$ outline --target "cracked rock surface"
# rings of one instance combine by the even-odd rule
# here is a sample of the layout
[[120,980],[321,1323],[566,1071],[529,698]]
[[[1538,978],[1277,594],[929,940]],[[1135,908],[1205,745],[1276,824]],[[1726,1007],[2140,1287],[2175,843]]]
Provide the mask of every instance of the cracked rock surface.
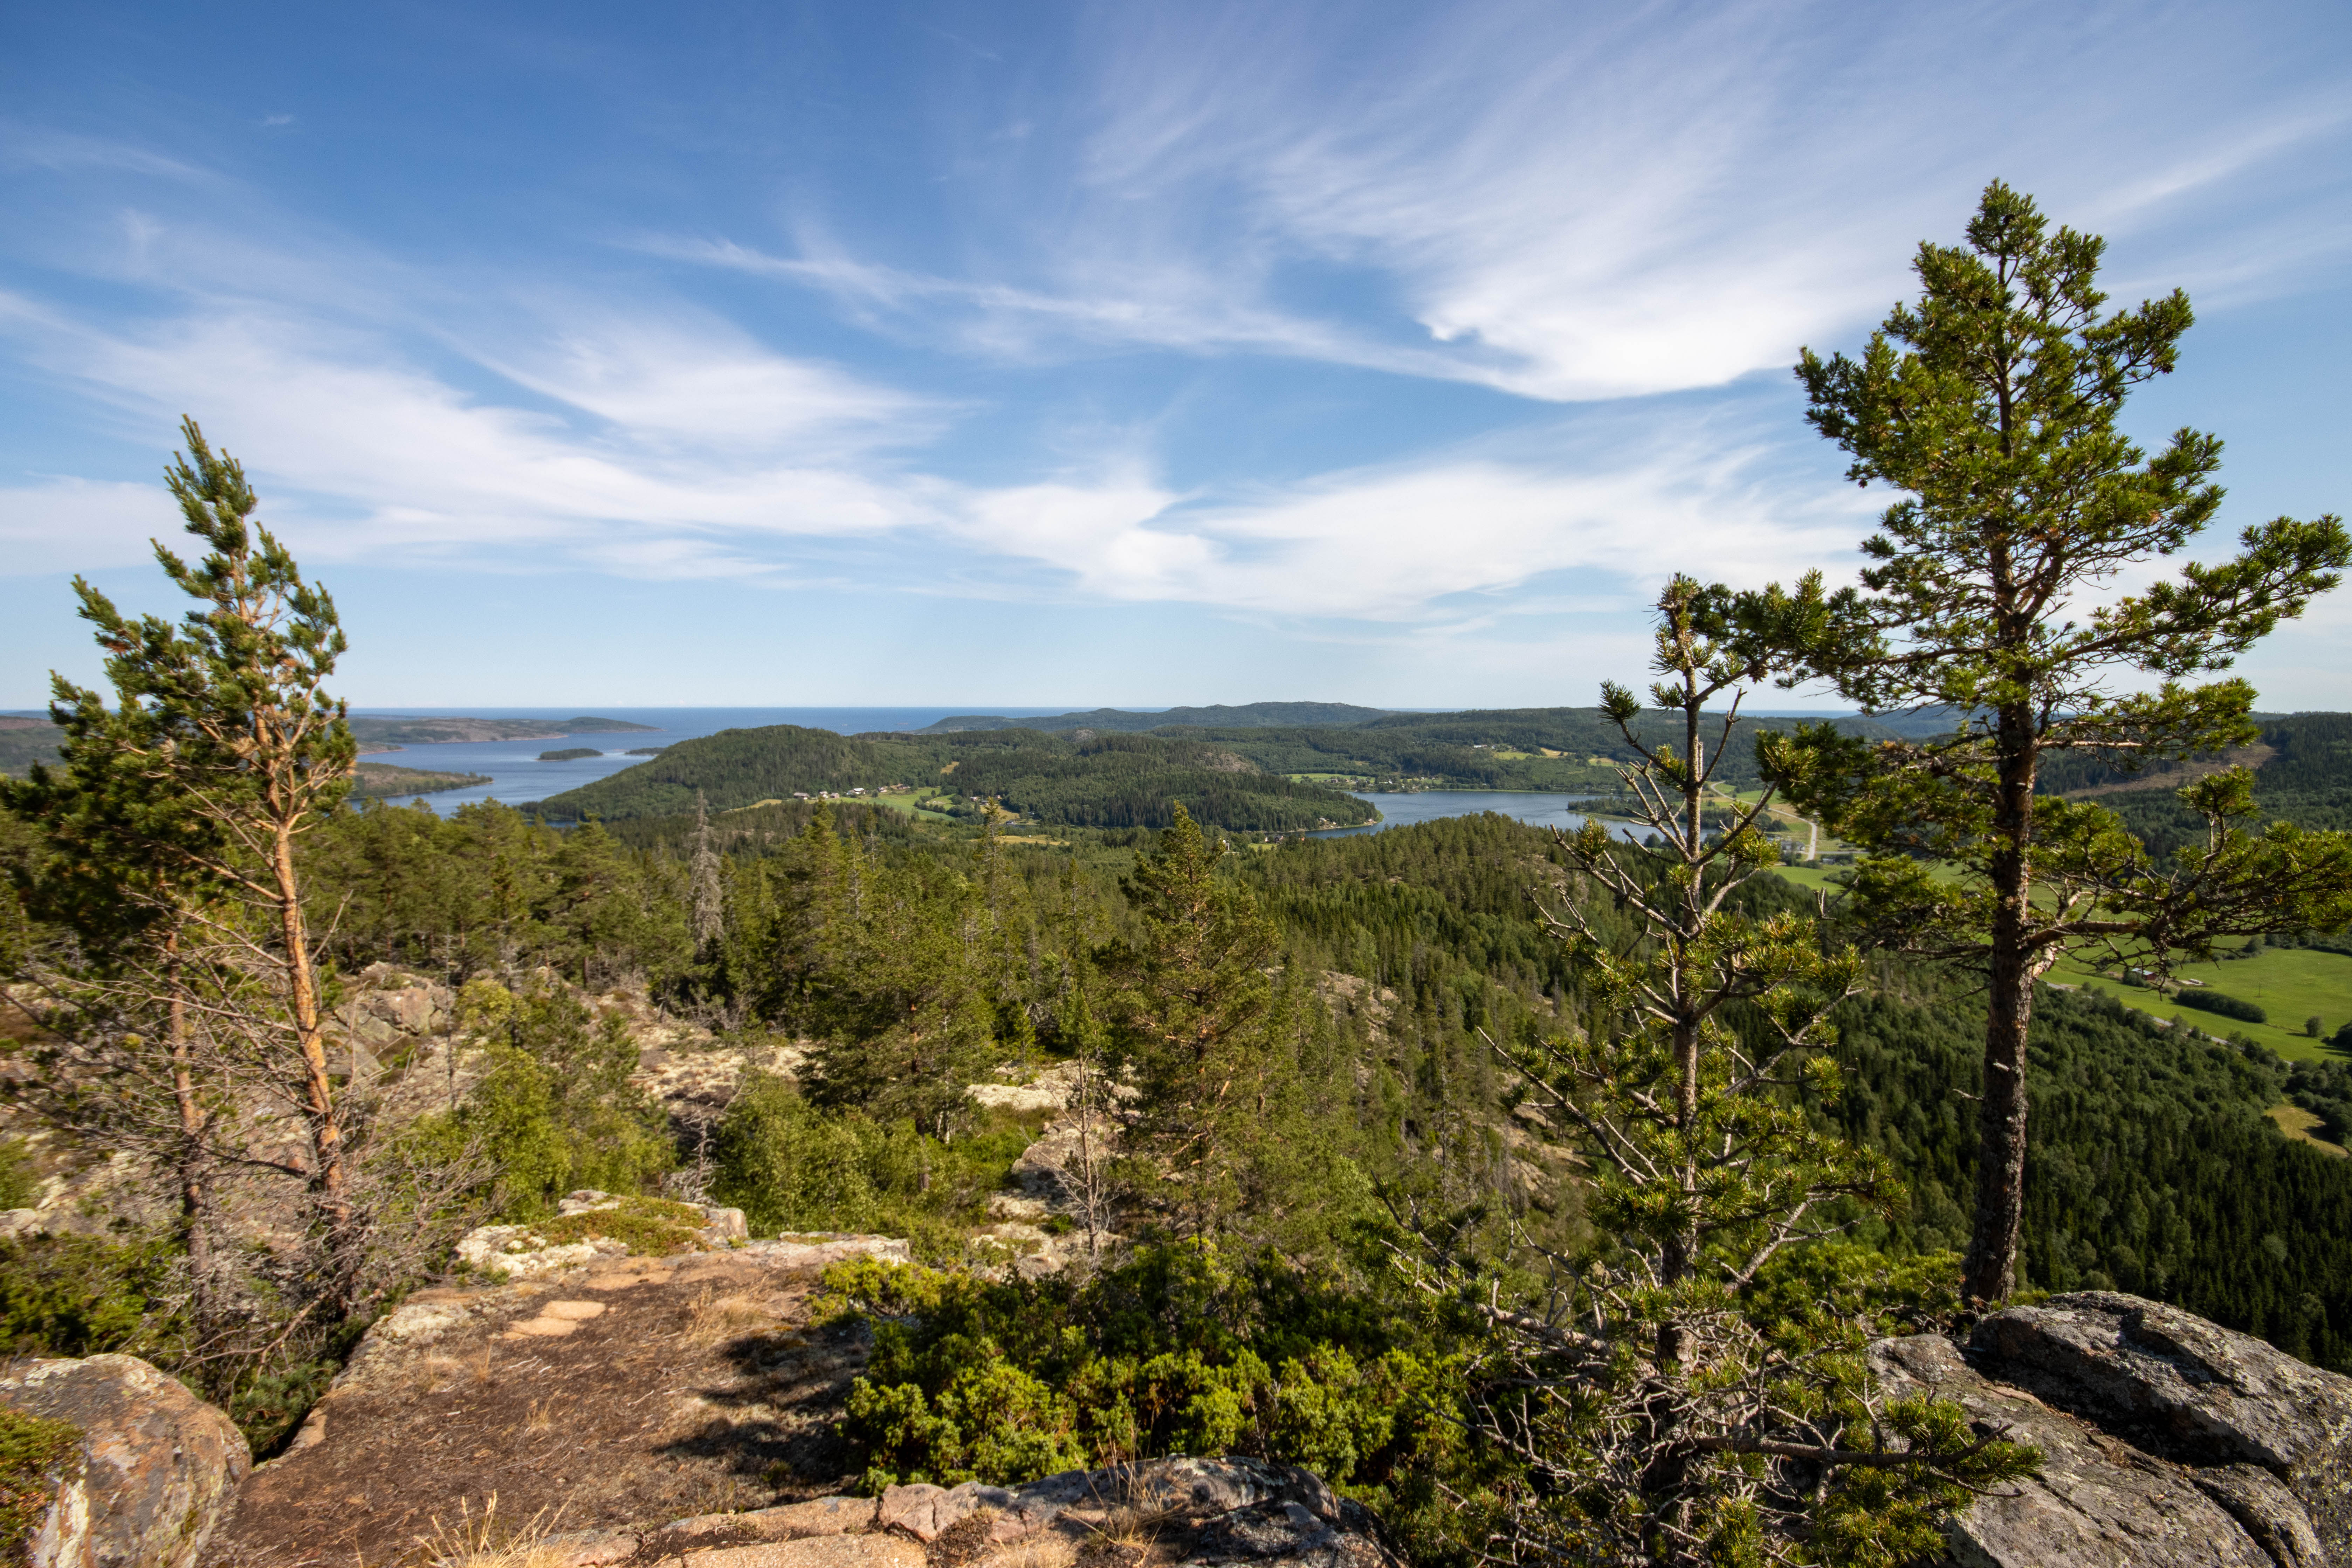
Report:
[[2173,1307],[2117,1292],[2079,1292],[1996,1313],[1979,1324],[1965,1349],[1931,1335],[1879,1342],[1870,1355],[1890,1397],[1925,1392],[1959,1402],[1979,1432],[2000,1432],[2043,1451],[2042,1474],[1977,1501],[1948,1529],[1948,1563],[1958,1568],[2130,1568],[2212,1564],[2248,1568],[2352,1568],[2352,1380],[2314,1368],[2265,1343]]

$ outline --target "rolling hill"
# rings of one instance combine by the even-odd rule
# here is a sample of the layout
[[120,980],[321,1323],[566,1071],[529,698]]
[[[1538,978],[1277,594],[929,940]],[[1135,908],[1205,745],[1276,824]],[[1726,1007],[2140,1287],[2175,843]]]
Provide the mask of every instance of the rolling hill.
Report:
[[1172,820],[1172,804],[1181,800],[1198,821],[1236,831],[1291,831],[1372,821],[1372,808],[1338,789],[1262,771],[1234,751],[1192,740],[1118,734],[1084,741],[1022,729],[912,735],[878,733],[844,737],[826,731],[783,725],[726,731],[674,744],[655,759],[530,806],[551,820],[623,819],[693,812],[698,798],[719,812],[805,794],[896,787],[943,791],[942,804],[967,816],[989,797],[1025,818],[1091,827],[1159,827]]

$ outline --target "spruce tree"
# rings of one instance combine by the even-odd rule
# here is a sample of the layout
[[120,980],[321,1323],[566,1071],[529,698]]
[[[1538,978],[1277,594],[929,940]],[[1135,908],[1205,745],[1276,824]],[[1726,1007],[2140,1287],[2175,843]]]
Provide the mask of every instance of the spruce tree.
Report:
[[[2045,758],[2082,752],[2128,770],[2159,759],[2222,752],[2255,739],[2247,681],[2191,679],[2219,670],[2334,584],[2352,548],[2337,518],[2279,519],[2243,530],[2236,555],[2126,593],[2117,582],[2188,548],[2221,509],[2219,439],[2184,427],[2150,457],[2120,426],[2130,391],[2173,368],[2193,313],[2182,292],[2106,314],[2097,237],[2049,227],[2031,199],[1994,182],[1958,246],[1921,245],[1916,263],[1922,297],[1893,310],[1859,360],[1805,353],[1799,367],[1813,426],[1853,456],[1849,478],[1902,492],[1864,545],[1861,582],[1813,613],[1796,639],[1801,668],[1871,713],[1941,710],[1951,721],[1944,734],[1864,746],[1823,725],[1762,745],[1768,771],[1840,833],[1873,853],[1855,875],[1855,905],[1885,939],[1981,974],[1988,1005],[1975,1217],[1964,1283],[1973,1299],[1999,1301],[2015,1288],[2027,1143],[2027,1043],[2035,981],[2071,947],[2095,942],[2135,963],[2223,934],[2342,922],[2352,866],[2340,836],[2238,830],[2250,805],[2242,777],[2202,781],[2187,796],[2211,825],[2205,846],[2160,868],[2104,808],[2036,792]],[[1752,601],[1763,616],[1786,604],[1774,590]]]
[[1164,1207],[1179,1229],[1196,1236],[1209,1231],[1230,1194],[1234,1122],[1248,1113],[1262,1054],[1260,1037],[1275,996],[1267,972],[1279,957],[1278,934],[1246,890],[1217,870],[1227,847],[1210,840],[1179,802],[1153,852],[1143,857],[1122,886],[1142,926],[1141,941],[1106,952],[1101,965],[1114,988],[1105,1005],[1117,1053],[1141,1091],[1124,1142],[1138,1189]]

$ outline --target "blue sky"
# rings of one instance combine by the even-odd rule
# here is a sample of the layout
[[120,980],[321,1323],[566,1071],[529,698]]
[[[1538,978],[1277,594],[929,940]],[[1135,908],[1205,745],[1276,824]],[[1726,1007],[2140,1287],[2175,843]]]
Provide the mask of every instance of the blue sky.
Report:
[[[0,41],[0,707],[39,703],[48,668],[96,673],[67,584],[78,570],[135,606],[168,608],[144,542],[175,522],[157,479],[184,410],[248,465],[271,522],[336,595],[353,641],[342,689],[360,704],[1197,702],[1315,698],[1418,707],[1589,702],[1599,679],[1640,674],[1645,598],[1675,569],[1742,583],[1851,565],[1874,505],[1805,426],[1789,367],[1800,345],[1853,348],[1899,296],[1918,240],[1954,238],[1987,178],[2031,190],[2055,218],[2105,234],[2116,296],[2188,288],[2200,312],[2179,373],[2139,400],[2143,434],[2192,423],[2228,440],[2226,525],[2346,509],[2352,487],[2343,366],[2352,343],[2352,16],[2339,4],[2129,5],[1052,4],[127,5],[14,7]],[[2245,660],[2269,707],[2352,708],[2352,589]]]

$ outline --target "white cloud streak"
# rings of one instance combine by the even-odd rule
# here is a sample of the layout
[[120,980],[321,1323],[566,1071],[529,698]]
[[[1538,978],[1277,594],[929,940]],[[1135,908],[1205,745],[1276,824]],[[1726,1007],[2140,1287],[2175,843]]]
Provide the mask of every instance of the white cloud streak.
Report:
[[[2212,91],[2231,63],[2256,68],[2226,17],[2178,6],[1885,6],[1874,10],[1748,1],[1627,11],[1519,0],[1431,7],[1186,4],[1097,11],[1091,101],[1054,136],[1027,138],[973,199],[975,211],[1034,214],[1025,232],[976,218],[958,274],[887,264],[803,222],[789,255],[731,240],[649,240],[660,254],[778,276],[821,289],[872,324],[1021,359],[1119,345],[1266,353],[1484,384],[1548,401],[1608,399],[1724,384],[1866,321],[1906,289],[1905,264],[1921,236],[1954,237],[1979,186],[1997,174],[2044,195],[2055,216],[2128,234],[2180,217],[2184,202],[2222,195],[2283,158],[2344,140],[2343,89],[2231,100]],[[2302,210],[2272,226],[2223,281],[2239,294],[2352,245],[2341,224]],[[1308,300],[1335,274],[1380,304],[1343,314]],[[2070,90],[2072,62],[2131,90]]]
[[[1748,574],[1851,542],[1851,512],[1816,494],[1792,500],[1755,477],[1765,452],[1693,428],[1602,458],[1588,445],[1570,459],[1457,450],[1280,489],[1207,497],[1177,492],[1132,458],[1100,470],[993,488],[960,482],[878,454],[908,419],[928,430],[938,409],[721,336],[712,341],[650,329],[572,330],[508,361],[549,367],[514,379],[549,402],[534,408],[459,389],[368,333],[316,321],[219,310],[139,332],[100,330],[20,300],[0,300],[0,316],[37,359],[130,416],[160,427],[188,407],[251,463],[271,521],[320,563],[467,561],[515,570],[585,569],[648,579],[806,579],[842,572],[909,590],[1101,602],[1186,601],[1271,616],[1454,625],[1505,607],[1443,601],[1506,592],[1552,572],[1642,580],[1697,558]],[[9,571],[130,563],[173,523],[158,488],[58,480],[0,494]],[[855,553],[889,542],[878,564]]]

